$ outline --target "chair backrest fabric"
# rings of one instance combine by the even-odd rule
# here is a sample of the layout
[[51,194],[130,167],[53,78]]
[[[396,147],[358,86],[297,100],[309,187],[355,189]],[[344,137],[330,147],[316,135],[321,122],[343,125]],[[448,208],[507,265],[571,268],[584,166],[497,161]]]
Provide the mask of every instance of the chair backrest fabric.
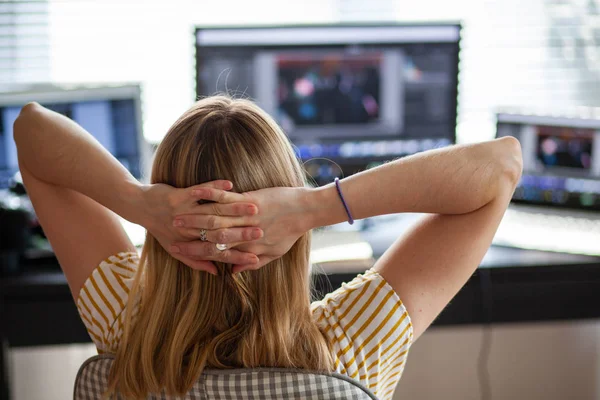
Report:
[[[256,369],[237,369],[223,370],[209,369],[205,370],[193,387],[182,399],[189,400],[253,400],[288,399],[357,400],[376,400],[377,398],[364,386],[348,377],[337,373],[324,373],[301,370],[278,368],[258,368]],[[74,393],[74,400],[90,400],[103,399],[107,388],[109,372],[114,359],[113,355],[99,355],[90,358],[81,366],[76,378]],[[163,394],[149,395],[148,400],[169,400],[173,398]],[[117,399],[123,398],[119,395]]]

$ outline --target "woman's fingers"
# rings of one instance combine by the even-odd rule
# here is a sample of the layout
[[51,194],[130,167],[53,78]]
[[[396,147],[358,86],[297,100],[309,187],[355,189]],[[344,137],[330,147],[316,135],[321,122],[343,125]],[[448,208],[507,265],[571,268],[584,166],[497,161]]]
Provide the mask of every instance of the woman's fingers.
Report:
[[233,186],[232,182],[227,180],[216,180],[214,181],[206,182],[201,184],[190,187],[193,191],[194,189],[195,188],[211,188],[225,190],[231,190]]
[[190,197],[195,205],[198,200],[200,200],[205,195],[212,192],[205,192],[205,190],[216,190],[220,192],[223,191],[231,190],[233,186],[232,182],[225,180],[216,180],[197,185],[195,185],[184,189],[180,189],[177,193],[177,198],[179,202],[185,203],[189,203]]
[[201,214],[223,216],[251,216],[257,214],[258,210],[257,206],[251,203],[231,203],[227,204],[215,203],[210,203],[206,204],[198,205],[193,208],[193,214]]
[[230,181],[224,180],[217,180],[181,189],[174,189],[167,198],[169,206],[170,206],[174,215],[189,212],[192,208],[198,204],[197,202],[207,196],[216,196],[215,192],[210,192],[214,190],[219,193],[232,189],[233,185]]
[[234,245],[259,239],[263,236],[263,231],[259,228],[226,228],[206,232],[207,242],[229,244],[231,245],[228,247],[234,247]]
[[257,224],[257,221],[251,216],[244,216],[234,217],[210,215],[202,215],[187,214],[178,216],[176,218],[173,222],[173,226],[180,228],[185,232],[188,229],[202,229],[213,230],[227,228],[246,226],[253,226]]
[[[241,228],[225,228],[213,230],[206,230],[206,241],[214,243],[219,243],[230,244],[229,247],[233,247],[238,244],[253,241],[263,237],[263,233],[262,229],[253,227],[245,227]],[[181,236],[191,239],[201,239],[202,229],[186,229],[184,234]]]
[[183,257],[195,259],[201,259],[205,261],[217,261],[226,263],[246,265],[253,265],[259,261],[257,256],[251,253],[242,252],[234,249],[218,250],[214,243],[197,241],[193,241],[191,242],[181,242],[173,243],[168,249],[171,254]]
[[237,193],[231,192],[224,190],[211,187],[203,186],[193,186],[188,189],[190,195],[195,201],[202,200],[212,201],[220,203],[226,203],[243,202],[248,200],[244,195]]
[[[173,215],[196,213],[209,214],[221,216],[235,216],[254,215],[258,213],[256,205],[249,203],[247,198],[243,195],[238,193],[228,192],[233,186],[231,182],[226,180],[217,180],[194,186],[184,189],[177,189],[170,199],[170,203],[173,210]],[[204,204],[198,204],[202,200],[206,200],[214,203]]]

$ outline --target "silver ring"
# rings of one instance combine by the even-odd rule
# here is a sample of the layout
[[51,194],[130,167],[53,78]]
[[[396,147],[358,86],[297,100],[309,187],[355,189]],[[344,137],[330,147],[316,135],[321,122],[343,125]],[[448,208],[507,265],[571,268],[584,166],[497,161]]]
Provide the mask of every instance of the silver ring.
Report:
[[225,244],[218,243],[217,242],[216,247],[219,251],[223,251],[227,249],[227,245]]
[[206,236],[207,232],[206,229],[201,229],[200,232],[200,240],[204,242],[207,241],[207,234]]

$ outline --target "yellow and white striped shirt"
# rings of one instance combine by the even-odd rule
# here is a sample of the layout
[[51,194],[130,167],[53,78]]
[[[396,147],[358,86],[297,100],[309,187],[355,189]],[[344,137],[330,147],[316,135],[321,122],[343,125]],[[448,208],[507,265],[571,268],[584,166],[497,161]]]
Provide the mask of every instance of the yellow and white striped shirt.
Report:
[[[413,335],[410,318],[402,302],[388,283],[375,271],[369,270],[337,290],[311,305],[312,314],[321,331],[333,344],[336,370],[362,383],[381,399],[390,399],[402,374]],[[138,254],[134,252],[123,252],[107,258],[95,269],[82,288],[77,303],[78,310],[89,333],[100,353],[116,353],[122,333],[129,293],[139,261]]]

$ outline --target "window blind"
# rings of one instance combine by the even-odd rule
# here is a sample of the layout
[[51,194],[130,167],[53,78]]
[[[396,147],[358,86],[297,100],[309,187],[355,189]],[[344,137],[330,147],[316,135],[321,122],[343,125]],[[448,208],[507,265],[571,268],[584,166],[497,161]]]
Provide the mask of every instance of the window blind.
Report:
[[140,80],[144,85],[145,131],[151,141],[159,141],[170,124],[194,99],[192,25],[197,24],[265,24],[398,21],[403,22],[461,21],[463,25],[459,75],[457,138],[460,143],[493,138],[495,130],[494,112],[502,107],[551,112],[565,112],[580,106],[600,107],[600,29],[600,0],[424,0],[417,1],[377,0],[312,0],[285,2],[266,0],[230,0],[225,8],[218,2],[179,0],[141,3],[133,0],[49,0],[51,6],[52,78],[61,81],[93,81]]
[[47,81],[50,76],[50,51],[48,5],[46,0],[31,1],[21,0],[3,0],[0,4],[0,85],[5,85],[32,82]]
[[495,131],[494,111],[501,109],[510,109],[543,113],[574,113],[580,107],[600,107],[600,0],[460,0],[449,2],[442,0],[425,0],[417,2],[401,2],[389,0],[374,0],[367,2],[356,0],[337,0],[340,20],[389,20],[390,13],[396,21],[459,20],[463,25],[460,60],[457,139],[463,143],[493,138]]

